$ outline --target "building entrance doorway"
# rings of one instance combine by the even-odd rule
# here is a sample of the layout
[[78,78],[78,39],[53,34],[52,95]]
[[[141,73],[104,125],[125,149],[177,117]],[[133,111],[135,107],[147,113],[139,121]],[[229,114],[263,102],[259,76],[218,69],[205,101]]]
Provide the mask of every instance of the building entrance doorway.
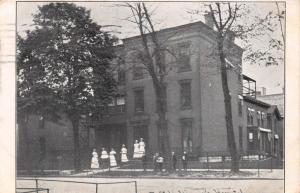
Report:
[[101,128],[96,131],[96,140],[97,150],[100,151],[102,147],[106,148],[108,154],[112,147],[113,148],[114,148],[117,153],[121,148],[123,143],[124,144],[127,146],[127,137],[126,126],[124,125],[104,125],[106,126],[101,126]]
[[134,138],[134,142],[136,140],[140,141],[140,138],[143,138],[145,143],[147,143],[145,144],[149,143],[148,136],[148,127],[145,125],[137,125],[135,126],[134,127],[134,133],[133,131],[134,135],[133,134]]

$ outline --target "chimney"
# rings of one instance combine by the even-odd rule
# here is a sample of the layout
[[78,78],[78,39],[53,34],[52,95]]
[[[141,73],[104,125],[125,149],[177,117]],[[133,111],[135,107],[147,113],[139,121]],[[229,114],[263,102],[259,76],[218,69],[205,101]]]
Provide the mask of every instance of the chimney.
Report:
[[266,88],[264,87],[262,87],[262,94],[263,96],[266,95]]
[[212,17],[212,13],[210,12],[206,13],[204,16],[205,20],[205,24],[211,28],[215,27],[214,26],[214,22]]

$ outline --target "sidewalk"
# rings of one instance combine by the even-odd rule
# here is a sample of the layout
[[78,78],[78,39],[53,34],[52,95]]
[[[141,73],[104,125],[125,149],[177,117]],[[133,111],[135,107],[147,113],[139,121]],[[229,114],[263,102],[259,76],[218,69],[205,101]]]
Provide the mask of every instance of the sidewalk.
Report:
[[153,169],[147,169],[145,172],[141,169],[129,169],[111,168],[110,171],[106,169],[84,171],[84,172],[71,175],[70,176],[82,177],[86,176],[87,177],[128,177],[151,178],[176,178],[201,179],[229,179],[227,178],[234,179],[265,179],[284,180],[284,170],[280,169],[275,169],[271,171],[270,169],[262,169],[258,171],[257,169],[243,169],[237,174],[231,173],[230,170],[210,169],[212,170],[200,169],[190,169],[187,171],[177,171],[172,173],[168,173],[164,169],[163,172],[158,172],[154,173]]

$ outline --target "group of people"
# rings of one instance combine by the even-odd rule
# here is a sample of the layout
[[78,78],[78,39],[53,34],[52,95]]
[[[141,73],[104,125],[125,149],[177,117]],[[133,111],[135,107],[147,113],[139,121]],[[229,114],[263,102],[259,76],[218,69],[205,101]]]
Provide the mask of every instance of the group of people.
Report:
[[[108,165],[111,167],[113,167],[117,166],[116,155],[117,154],[113,147],[111,150],[108,154],[105,148],[102,148],[100,159],[103,167],[107,167]],[[143,140],[143,138],[140,138],[140,142],[137,141],[139,140],[135,140],[134,147],[134,151],[133,158],[135,159],[139,158],[143,159],[143,158],[145,155],[145,143]],[[99,162],[99,157],[97,152],[96,149],[93,149],[91,163],[91,168],[93,169],[97,169],[100,167]],[[125,144],[123,144],[121,148],[120,154],[121,159],[121,163],[125,163],[128,162],[127,151]]]
[[[133,146],[134,149],[133,154],[133,159],[136,159],[141,160],[144,171],[146,171],[147,163],[147,161],[145,149],[146,146],[144,141],[143,138],[140,138],[140,141],[136,140]],[[117,166],[116,155],[117,154],[113,147],[111,150],[108,154],[105,148],[102,148],[100,159],[103,168],[110,166],[111,167],[115,167]],[[164,157],[160,154],[156,152],[153,156],[153,161],[154,171],[163,171],[163,165],[165,161]],[[99,167],[99,161],[98,154],[96,150],[97,149],[93,149],[91,163],[91,168],[94,169],[98,169]],[[127,149],[124,143],[121,148],[120,154],[120,158],[121,164],[128,162]],[[188,156],[186,151],[185,150],[181,156],[182,167],[186,172],[187,168],[188,160]],[[171,159],[170,161],[172,165],[171,166],[173,171],[176,171],[178,158],[174,151],[171,154]]]
[[[153,157],[153,159],[154,171],[158,171],[158,169],[161,173],[163,169],[164,159],[162,155],[158,153],[155,153]],[[184,151],[181,157],[181,158],[183,169],[184,170],[186,171],[187,169],[188,160],[188,156],[186,151]],[[171,156],[172,171],[176,171],[177,167],[177,156],[174,151],[173,153],[172,151]]]

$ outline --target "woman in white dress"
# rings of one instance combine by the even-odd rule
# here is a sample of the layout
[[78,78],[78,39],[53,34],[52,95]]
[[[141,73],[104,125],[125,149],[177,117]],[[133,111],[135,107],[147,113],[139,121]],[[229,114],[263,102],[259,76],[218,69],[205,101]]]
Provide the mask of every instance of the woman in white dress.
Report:
[[139,145],[138,140],[135,140],[134,147],[134,151],[133,158],[139,158],[140,157],[139,154]]
[[145,152],[145,141],[144,143],[143,138],[140,138],[139,147],[139,155],[141,158],[143,154],[144,156]]
[[110,166],[113,167],[117,166],[117,163],[115,157],[116,153],[114,149],[112,148],[109,154],[110,162]]
[[91,169],[98,169],[99,168],[98,155],[95,148],[94,150],[93,148],[91,163]]
[[120,154],[121,152],[121,162],[124,163],[128,162],[127,153],[127,147],[126,149],[125,144],[123,144],[121,150]]
[[106,148],[102,148],[101,157],[100,157],[102,161],[102,166],[105,167],[107,166],[107,161],[109,157],[108,158],[108,154],[106,150],[104,149]]

